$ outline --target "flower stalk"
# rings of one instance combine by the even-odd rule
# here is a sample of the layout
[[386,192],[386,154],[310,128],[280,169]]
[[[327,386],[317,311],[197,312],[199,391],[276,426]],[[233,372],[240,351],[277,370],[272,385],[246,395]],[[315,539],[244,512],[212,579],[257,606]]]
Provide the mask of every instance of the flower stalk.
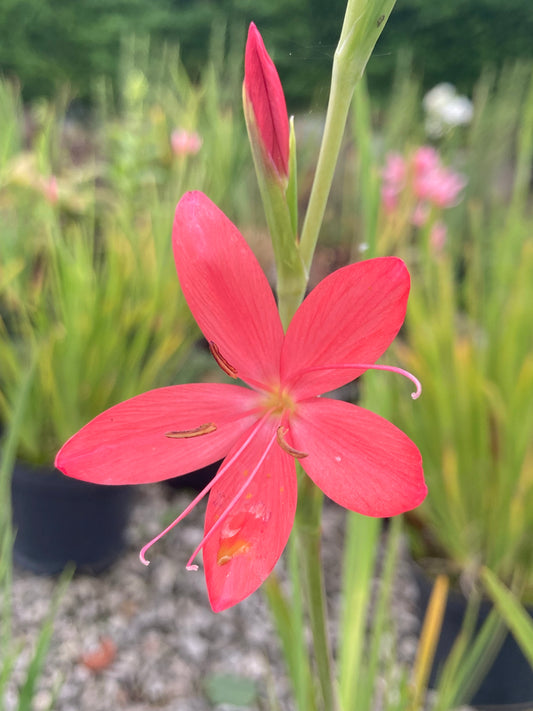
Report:
[[298,489],[299,503],[295,520],[295,533],[301,576],[301,584],[309,618],[313,644],[314,658],[323,711],[339,711],[339,705],[336,678],[333,667],[330,642],[328,633],[326,601],[321,554],[321,520],[323,500],[323,494],[299,467],[299,484]]
[[349,110],[356,84],[361,78],[372,51],[383,29],[395,3],[395,0],[348,0],[341,36],[334,56],[330,91],[324,131],[308,206],[301,234],[300,253],[304,267],[309,272],[323,219],[336,165],[340,151]]

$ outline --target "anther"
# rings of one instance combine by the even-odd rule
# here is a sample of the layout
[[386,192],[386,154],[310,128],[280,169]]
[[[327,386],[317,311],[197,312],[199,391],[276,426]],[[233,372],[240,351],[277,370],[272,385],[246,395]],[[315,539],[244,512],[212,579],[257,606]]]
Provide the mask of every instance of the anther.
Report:
[[[161,532],[141,548],[139,555],[140,561],[148,567],[150,561],[146,559],[146,552],[158,541],[177,525],[197,504],[213,487],[222,477],[230,466],[234,463],[256,434],[262,424],[263,420],[260,420],[253,428],[247,438],[237,450],[230,458],[225,460],[213,479],[204,488],[191,502],[178,517]],[[193,559],[202,546],[202,542],[186,565],[187,570],[198,570],[198,566],[192,563]],[[257,470],[269,450],[274,439],[273,437],[271,442],[263,454],[257,467]],[[217,526],[219,519],[212,529]],[[245,486],[249,485],[248,479]],[[256,470],[253,471],[252,478],[255,473]]]
[[307,457],[308,453],[303,452],[296,449],[291,446],[286,442],[285,437],[288,431],[287,428],[279,427],[277,430],[277,441],[280,447],[286,452],[293,457],[297,459],[301,459]]
[[195,428],[188,430],[176,431],[172,431],[165,433],[165,436],[169,438],[181,439],[185,439],[192,438],[204,435],[216,431],[217,427],[214,423],[205,423]]
[[209,348],[211,353],[219,366],[225,373],[231,377],[236,379],[238,375],[236,368],[229,363],[222,355],[216,343],[212,341],[209,341]]

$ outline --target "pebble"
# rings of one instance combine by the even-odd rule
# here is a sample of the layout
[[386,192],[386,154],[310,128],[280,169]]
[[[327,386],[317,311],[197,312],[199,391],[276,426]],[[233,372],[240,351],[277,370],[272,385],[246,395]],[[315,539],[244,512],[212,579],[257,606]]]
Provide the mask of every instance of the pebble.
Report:
[[[203,572],[187,572],[184,567],[189,555],[201,538],[203,529],[203,509],[198,505],[186,519],[150,550],[151,565],[147,568],[139,562],[138,553],[143,544],[190,502],[191,494],[168,489],[164,484],[140,487],[127,535],[128,549],[113,567],[99,576],[75,576],[61,600],[55,622],[53,636],[43,672],[38,681],[33,708],[37,711],[48,709],[53,699],[53,711],[213,711],[235,710],[230,706],[212,706],[205,693],[205,681],[217,673],[249,678],[256,684],[262,699],[261,708],[267,708],[266,700],[273,691],[281,711],[293,711],[289,682],[285,673],[278,643],[263,596],[259,591],[235,607],[216,615],[209,607]],[[40,626],[46,616],[54,588],[54,580],[16,569],[13,578],[13,637],[21,642],[22,648],[4,694],[4,710],[13,711],[17,708],[17,688],[23,681]],[[324,541],[328,593],[328,600],[335,616],[340,602],[339,583],[344,511],[330,502],[324,510]],[[394,613],[400,633],[402,654],[410,662],[415,651],[418,622],[413,613],[413,587],[407,584],[402,570],[401,583],[394,595]],[[83,657],[113,643],[108,665],[92,669],[83,664]]]

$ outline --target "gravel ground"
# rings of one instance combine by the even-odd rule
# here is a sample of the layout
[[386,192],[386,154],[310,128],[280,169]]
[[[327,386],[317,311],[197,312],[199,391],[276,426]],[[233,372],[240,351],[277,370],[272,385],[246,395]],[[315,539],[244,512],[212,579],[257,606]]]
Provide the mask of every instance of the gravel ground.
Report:
[[[121,711],[151,711],[225,711],[235,707],[210,703],[205,692],[205,681],[214,675],[227,674],[254,680],[259,700],[246,707],[254,711],[269,708],[267,698],[277,697],[281,711],[291,711],[288,681],[284,673],[280,653],[263,596],[258,592],[232,609],[214,615],[208,603],[203,573],[186,572],[184,564],[202,535],[203,509],[200,505],[185,520],[150,551],[151,565],[146,569],[138,560],[139,548],[185,507],[192,496],[160,484],[140,488],[129,528],[125,555],[109,571],[96,577],[75,576],[61,601],[48,657],[34,702],[34,711]],[[15,569],[13,584],[13,633],[22,646],[4,704],[5,711],[16,709],[17,685],[23,677],[41,622],[45,618],[54,586],[53,580]],[[399,654],[405,661],[413,660],[418,624],[413,612],[417,591],[404,561],[399,562],[393,612],[399,632]],[[334,615],[339,603],[338,585],[344,512],[338,506],[327,504],[324,513],[324,543],[329,602]]]

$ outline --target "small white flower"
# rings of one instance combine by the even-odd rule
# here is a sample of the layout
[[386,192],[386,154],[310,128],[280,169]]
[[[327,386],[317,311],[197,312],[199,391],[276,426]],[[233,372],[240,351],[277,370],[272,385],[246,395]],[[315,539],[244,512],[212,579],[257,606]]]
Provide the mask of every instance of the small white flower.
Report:
[[457,94],[455,87],[449,83],[440,83],[433,88],[424,96],[423,106],[426,113],[425,128],[428,135],[435,138],[440,137],[456,126],[467,125],[473,118],[473,106],[471,101],[465,96]]
[[427,92],[423,100],[423,108],[429,113],[434,113],[439,114],[444,106],[453,99],[457,95],[455,87],[449,83],[440,83]]
[[442,120],[450,126],[468,125],[473,118],[473,107],[471,101],[465,96],[457,95],[455,98],[442,107],[441,114]]

